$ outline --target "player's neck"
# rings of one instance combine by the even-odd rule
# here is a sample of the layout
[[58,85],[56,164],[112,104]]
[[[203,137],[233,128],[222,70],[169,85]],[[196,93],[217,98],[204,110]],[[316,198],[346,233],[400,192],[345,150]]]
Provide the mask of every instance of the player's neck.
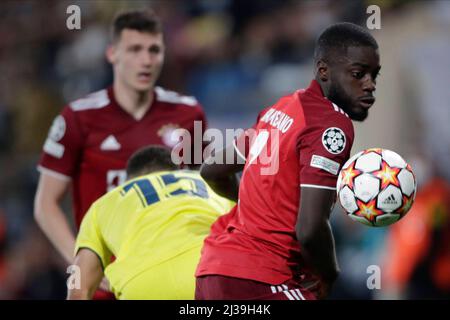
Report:
[[119,105],[124,110],[137,120],[142,119],[150,107],[153,101],[153,91],[151,90],[144,92],[139,92],[123,85],[117,81],[113,83],[113,87],[115,98]]

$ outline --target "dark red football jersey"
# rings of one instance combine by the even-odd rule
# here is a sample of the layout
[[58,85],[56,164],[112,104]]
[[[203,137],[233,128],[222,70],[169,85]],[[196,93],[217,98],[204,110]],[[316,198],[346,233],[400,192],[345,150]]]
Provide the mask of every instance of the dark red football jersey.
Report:
[[308,89],[298,91],[282,98],[274,105],[262,111],[255,126],[255,137],[251,139],[249,152],[241,156],[247,158],[240,184],[238,203],[230,213],[218,219],[212,227],[210,235],[205,239],[201,259],[196,272],[196,276],[215,274],[258,281],[276,285],[300,275],[308,274],[309,270],[302,262],[300,245],[297,240],[295,230],[301,194],[301,187],[321,188],[334,190],[339,170],[349,157],[354,135],[353,125],[348,116],[338,107],[325,98],[318,83],[313,81]]
[[[149,144],[165,145],[172,147],[179,141],[172,136],[173,131],[178,128],[185,128],[194,137],[194,121],[202,121],[203,131],[206,126],[205,114],[194,97],[182,96],[174,92],[158,87],[154,88],[154,97],[152,105],[142,119],[137,120],[121,108],[115,99],[112,87],[106,89],[93,93],[66,106],[54,121],[44,146],[38,170],[65,179],[71,179],[73,183],[73,201],[76,226],[79,226],[84,215],[92,203],[105,193],[126,180],[126,174],[125,169],[128,158],[137,150]],[[194,138],[190,142],[194,145]]]

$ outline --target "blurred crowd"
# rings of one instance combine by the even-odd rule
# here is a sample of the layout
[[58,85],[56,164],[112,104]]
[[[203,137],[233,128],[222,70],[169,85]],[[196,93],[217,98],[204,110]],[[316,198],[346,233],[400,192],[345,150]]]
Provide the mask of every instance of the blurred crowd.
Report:
[[[367,5],[376,4],[381,7],[381,29],[372,31],[380,46],[382,70],[377,89],[377,102],[367,122],[356,125],[356,139],[352,154],[368,147],[381,147],[391,149],[401,154],[411,163],[419,182],[419,191],[439,188],[441,196],[434,202],[420,195],[417,201],[427,205],[415,206],[409,217],[392,228],[376,229],[358,225],[336,208],[333,221],[342,273],[331,298],[352,298],[357,299],[450,297],[450,262],[448,245],[430,258],[429,250],[448,239],[450,219],[449,189],[450,173],[450,128],[447,123],[450,118],[450,91],[448,87],[450,40],[450,3],[446,1],[424,1],[390,0],[369,1],[319,0],[315,1],[285,0],[161,0],[157,1],[91,0],[72,1],[2,0],[0,4],[0,233],[0,299],[63,299],[66,293],[65,265],[36,226],[33,217],[33,200],[37,179],[36,164],[50,124],[64,104],[112,83],[112,72],[103,54],[109,40],[109,25],[116,13],[121,10],[150,6],[159,14],[164,24],[167,53],[165,65],[159,84],[170,89],[196,96],[205,108],[210,128],[245,128],[252,124],[258,111],[276,101],[281,95],[306,86],[313,77],[312,58],[314,41],[319,32],[333,22],[348,21],[365,25]],[[407,272],[393,264],[397,252],[391,244],[409,223],[410,240],[403,239],[407,244],[418,239],[410,233],[427,232],[428,242],[423,242]],[[380,290],[368,290],[366,284],[369,265],[379,265],[386,280]],[[81,30],[67,30],[67,6],[77,4],[81,10]],[[435,278],[425,276],[434,268],[443,268],[442,276]],[[437,267],[431,261],[427,270],[426,260],[442,256],[444,263]],[[427,291],[430,286],[439,287],[434,291]],[[419,219],[424,227],[418,231]]]

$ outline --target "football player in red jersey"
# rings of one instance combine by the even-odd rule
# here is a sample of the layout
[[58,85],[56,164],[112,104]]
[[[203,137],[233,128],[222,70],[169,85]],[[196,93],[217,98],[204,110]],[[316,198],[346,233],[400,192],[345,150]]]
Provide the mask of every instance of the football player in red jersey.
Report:
[[35,218],[40,227],[68,263],[73,261],[75,238],[60,206],[61,200],[71,185],[73,200],[73,209],[77,228],[90,205],[109,190],[126,180],[125,166],[129,156],[142,147],[151,144],[165,145],[172,147],[176,142],[171,135],[178,127],[193,133],[195,120],[206,124],[204,113],[195,98],[186,96],[155,86],[163,65],[165,54],[162,27],[158,17],[151,11],[133,11],[122,13],[116,17],[112,30],[112,41],[106,51],[106,57],[113,67],[114,80],[111,87],[91,94],[67,105],[53,122],[43,148],[42,156],[38,167],[40,175],[35,201]]
[[[200,173],[218,193],[238,199],[238,203],[231,212],[216,221],[204,243],[202,254],[196,273],[197,280],[196,299],[280,299],[289,300],[320,299],[326,297],[339,272],[329,217],[336,198],[335,186],[339,170],[349,157],[354,137],[352,120],[362,121],[367,117],[369,108],[373,105],[376,79],[380,69],[378,46],[374,38],[363,28],[350,23],[339,23],[329,27],[319,36],[315,50],[315,78],[307,89],[297,91],[280,99],[277,103],[261,112],[255,125],[229,147],[214,155],[215,159],[225,159],[229,152],[233,152],[235,161],[240,157],[246,160],[245,165],[204,163]],[[235,174],[243,170],[238,192]]]

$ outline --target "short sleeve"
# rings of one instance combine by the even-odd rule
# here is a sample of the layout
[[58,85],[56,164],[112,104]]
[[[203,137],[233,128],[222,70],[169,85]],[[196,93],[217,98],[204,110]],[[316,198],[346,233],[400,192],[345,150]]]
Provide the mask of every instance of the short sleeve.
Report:
[[75,256],[81,248],[85,248],[89,249],[98,255],[104,269],[110,262],[112,254],[109,249],[108,249],[101,233],[97,219],[97,209],[95,204],[91,206],[91,207],[83,219],[80,228],[79,232],[77,236],[75,247]]
[[66,106],[61,113],[54,120],[51,126],[46,140],[44,144],[42,153],[38,168],[39,171],[43,172],[47,171],[65,178],[70,178],[75,174],[79,166],[83,143],[83,137],[80,125],[75,113],[70,107]]
[[349,157],[354,137],[353,127],[350,120],[346,119],[348,121],[338,121],[334,122],[328,121],[328,125],[325,124],[307,127],[300,133],[297,139],[297,151],[299,154],[300,182],[300,186],[307,187],[314,187],[328,189],[335,189],[338,174],[343,165]]

